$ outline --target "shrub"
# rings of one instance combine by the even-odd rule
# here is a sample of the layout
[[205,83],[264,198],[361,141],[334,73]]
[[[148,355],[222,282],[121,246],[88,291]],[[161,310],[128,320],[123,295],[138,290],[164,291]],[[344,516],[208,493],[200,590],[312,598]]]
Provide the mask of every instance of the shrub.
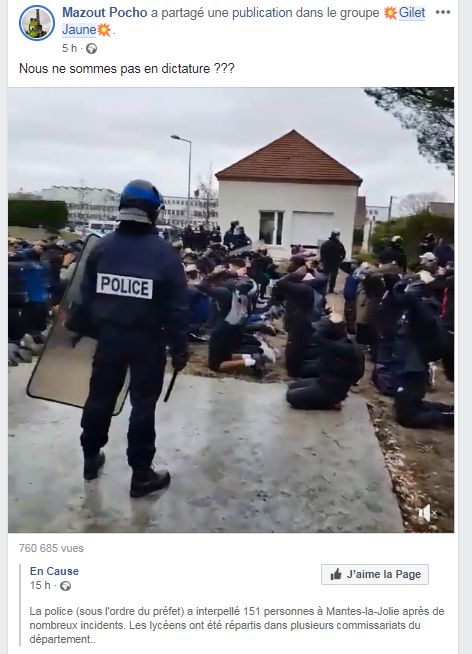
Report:
[[378,263],[376,255],[373,253],[365,251],[360,251],[359,253],[355,255],[355,258],[360,262],[366,262],[370,264],[376,264]]
[[403,238],[403,246],[408,260],[416,259],[418,255],[417,250],[419,244],[423,238],[428,233],[434,233],[438,239],[442,237],[448,237],[453,243],[454,237],[454,221],[449,218],[433,215],[426,211],[416,214],[416,215],[377,224],[372,236],[372,245],[375,253],[378,253],[389,241],[393,236],[398,235]]
[[68,216],[68,211],[66,203],[62,201],[57,201],[21,199],[9,199],[8,204],[8,224],[14,226],[35,228],[41,226],[52,231],[57,232],[67,224]]

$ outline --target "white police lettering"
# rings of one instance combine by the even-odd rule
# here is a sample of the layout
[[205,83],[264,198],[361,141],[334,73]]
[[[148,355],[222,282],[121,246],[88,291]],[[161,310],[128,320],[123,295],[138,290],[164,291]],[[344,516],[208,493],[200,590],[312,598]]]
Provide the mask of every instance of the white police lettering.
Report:
[[153,295],[153,280],[147,279],[101,273],[97,273],[97,293],[144,299],[151,300]]

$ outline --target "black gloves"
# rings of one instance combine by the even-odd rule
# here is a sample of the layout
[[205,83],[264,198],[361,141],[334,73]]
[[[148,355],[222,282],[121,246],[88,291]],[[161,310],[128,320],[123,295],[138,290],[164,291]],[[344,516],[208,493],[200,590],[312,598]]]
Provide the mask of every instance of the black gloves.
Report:
[[172,354],[171,359],[174,370],[179,371],[183,370],[186,366],[188,362],[189,358],[189,353],[187,352],[176,354]]

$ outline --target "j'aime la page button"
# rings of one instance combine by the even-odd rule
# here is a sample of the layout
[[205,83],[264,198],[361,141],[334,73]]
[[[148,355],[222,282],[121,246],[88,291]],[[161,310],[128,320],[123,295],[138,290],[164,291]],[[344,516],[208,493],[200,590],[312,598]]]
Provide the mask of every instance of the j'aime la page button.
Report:
[[321,583],[324,585],[425,585],[429,584],[429,566],[425,564],[410,564],[404,565],[400,564],[372,565],[344,564],[323,564],[321,567]]

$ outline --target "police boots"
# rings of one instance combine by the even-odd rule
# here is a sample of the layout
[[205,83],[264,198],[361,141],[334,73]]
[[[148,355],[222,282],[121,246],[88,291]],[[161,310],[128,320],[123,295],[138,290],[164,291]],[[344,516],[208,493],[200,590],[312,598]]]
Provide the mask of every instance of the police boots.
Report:
[[88,481],[94,480],[98,477],[99,469],[104,466],[105,460],[105,455],[103,452],[99,452],[95,457],[84,457],[84,479]]
[[151,468],[144,471],[133,470],[131,482],[130,495],[133,498],[140,498],[165,488],[169,486],[171,478],[169,472],[166,470],[155,471]]

